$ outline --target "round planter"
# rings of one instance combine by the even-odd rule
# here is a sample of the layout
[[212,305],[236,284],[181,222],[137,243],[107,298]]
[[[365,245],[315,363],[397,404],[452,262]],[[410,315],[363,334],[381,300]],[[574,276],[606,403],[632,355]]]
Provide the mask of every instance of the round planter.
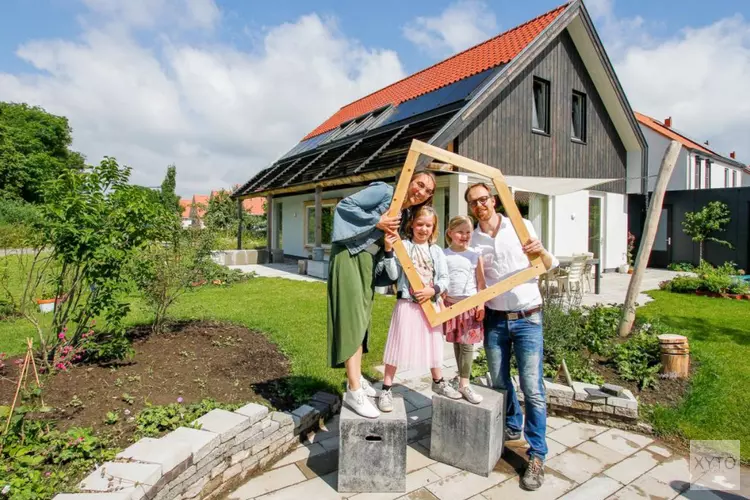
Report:
[[58,301],[55,299],[37,299],[36,301],[39,307],[41,313],[45,313],[54,312],[55,306]]

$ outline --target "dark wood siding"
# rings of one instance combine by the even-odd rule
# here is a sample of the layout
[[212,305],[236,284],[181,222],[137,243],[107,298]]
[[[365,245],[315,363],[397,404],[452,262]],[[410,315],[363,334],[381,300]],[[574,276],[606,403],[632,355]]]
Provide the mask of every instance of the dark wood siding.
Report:
[[[555,40],[484,109],[479,115],[459,136],[459,153],[500,169],[506,175],[588,178],[624,178],[626,171],[626,150],[567,31]],[[550,82],[550,136],[532,132],[532,83],[534,75]],[[586,93],[586,140],[585,144],[571,140],[572,90]],[[594,189],[620,193],[625,193],[625,180],[595,187]]]

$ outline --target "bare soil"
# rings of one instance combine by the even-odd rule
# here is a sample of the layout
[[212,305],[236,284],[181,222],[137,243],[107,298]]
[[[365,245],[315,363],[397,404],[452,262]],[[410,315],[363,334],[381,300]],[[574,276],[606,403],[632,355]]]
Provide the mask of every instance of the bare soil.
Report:
[[[151,335],[147,327],[133,331],[135,354],[131,360],[103,365],[77,365],[67,372],[63,372],[44,378],[43,402],[54,409],[51,415],[61,429],[77,426],[111,430],[123,438],[131,434],[135,424],[124,419],[114,428],[103,423],[107,413],[119,410],[121,417],[128,414],[134,416],[148,404],[159,405],[181,402],[187,404],[210,398],[223,403],[242,403],[254,401],[266,401],[281,409],[288,409],[293,403],[283,390],[275,393],[260,388],[283,387],[282,380],[289,375],[289,360],[262,334],[234,324],[207,322],[189,322],[173,325],[165,334]],[[16,369],[11,360],[6,362],[5,377],[0,377],[0,405],[10,405],[16,386]]]

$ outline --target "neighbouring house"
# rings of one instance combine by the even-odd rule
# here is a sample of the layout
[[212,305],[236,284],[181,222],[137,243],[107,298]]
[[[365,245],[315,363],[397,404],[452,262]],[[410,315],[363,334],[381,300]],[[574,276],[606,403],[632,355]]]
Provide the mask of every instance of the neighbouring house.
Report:
[[[203,220],[211,199],[223,190],[213,190],[210,195],[194,195],[190,199],[184,198],[180,199],[182,227],[184,228],[196,226],[202,228],[206,227]],[[242,199],[243,210],[246,214],[263,216],[265,213],[265,197]]]
[[649,158],[648,163],[649,169],[648,192],[653,191],[661,162],[667,148],[672,140],[676,140],[682,145],[677,162],[668,184],[667,190],[683,190],[729,188],[750,185],[750,169],[742,163],[736,160],[736,152],[731,152],[727,158],[709,148],[709,144],[701,144],[675,129],[672,117],[668,117],[662,122],[643,114],[636,112],[636,117],[648,143]]
[[[500,168],[518,200],[526,204],[527,215],[546,246],[561,257],[591,250],[601,260],[602,268],[612,270],[626,263],[627,239],[627,193],[642,193],[646,188],[648,145],[582,1],[575,0],[347,105],[337,111],[270,166],[259,172],[232,193],[238,199],[265,196],[268,209],[268,244],[274,261],[289,257],[313,260],[305,264],[324,277],[335,203],[376,179],[395,183],[413,138]],[[440,216],[440,231],[451,216],[468,213],[463,195],[468,185],[482,179],[433,162],[423,166],[434,171],[438,178],[434,204]]]
[[[707,242],[705,259],[716,265],[730,260],[747,269],[750,258],[747,236],[748,226],[746,221],[750,210],[750,189],[741,186],[750,186],[750,169],[737,160],[734,151],[726,158],[710,148],[707,143],[702,144],[675,129],[672,117],[668,117],[662,122],[636,111],[636,117],[648,142],[649,162],[648,192],[653,191],[662,159],[670,142],[675,139],[682,146],[673,172],[669,180],[648,265],[663,268],[674,262],[688,262],[698,264],[698,245],[685,235],[682,229],[685,213],[699,210],[711,201],[722,201],[730,208],[731,221],[726,233],[719,236],[733,243],[731,248]],[[639,245],[645,222],[647,207],[646,195],[631,195],[628,200],[628,218],[629,230],[636,238],[636,244]]]
[[193,226],[193,221],[191,218],[191,211],[192,199],[187,199],[183,198],[179,201],[181,209],[181,222],[182,228],[187,228]]
[[242,202],[243,210],[247,213],[253,215],[261,216],[265,214],[265,210],[264,206],[265,200],[263,197],[255,197],[257,198],[243,199]]

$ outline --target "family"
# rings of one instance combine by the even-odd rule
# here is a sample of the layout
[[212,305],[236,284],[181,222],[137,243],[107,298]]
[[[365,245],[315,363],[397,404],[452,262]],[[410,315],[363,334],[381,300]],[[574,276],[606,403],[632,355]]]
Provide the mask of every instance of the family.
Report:
[[[474,345],[483,342],[493,387],[507,391],[505,440],[519,440],[524,433],[528,446],[529,461],[521,485],[530,490],[537,490],[544,481],[544,461],[546,454],[546,405],[543,370],[542,298],[535,278],[433,329],[423,314],[420,304],[428,300],[445,307],[471,296],[529,266],[528,255],[539,255],[547,269],[555,268],[559,262],[542,245],[529,221],[523,220],[530,235],[529,241],[520,242],[508,218],[495,211],[496,202],[488,185],[479,183],[468,186],[464,196],[477,225],[467,216],[455,216],[448,222],[445,237],[448,248],[436,246],[438,217],[431,204],[437,181],[431,172],[417,172],[412,177],[399,216],[391,217],[386,214],[392,200],[394,188],[383,182],[376,182],[339,202],[335,208],[328,280],[328,355],[331,366],[346,368],[347,386],[343,401],[361,416],[374,418],[393,409],[392,383],[398,369],[430,368],[433,380],[432,389],[437,394],[478,404],[482,399],[469,385]],[[361,374],[362,354],[367,352],[375,287],[396,282],[397,297],[384,352],[385,371],[382,390],[378,393]],[[393,253],[393,246],[399,234],[424,285],[423,289],[414,292]],[[444,340],[453,344],[459,373],[457,389],[443,379],[442,370]],[[525,404],[525,421],[511,380],[510,367],[512,350],[515,354]],[[377,396],[377,408],[368,398]]]

